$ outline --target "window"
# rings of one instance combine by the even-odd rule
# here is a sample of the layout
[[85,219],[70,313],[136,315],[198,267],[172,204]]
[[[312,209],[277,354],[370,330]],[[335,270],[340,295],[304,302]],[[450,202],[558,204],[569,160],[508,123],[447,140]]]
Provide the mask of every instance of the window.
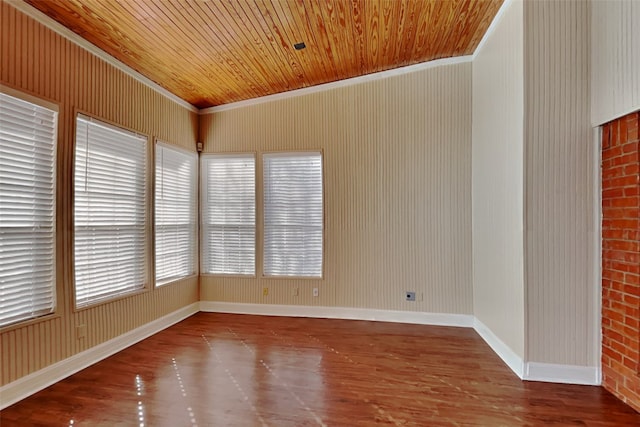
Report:
[[0,93],[0,327],[51,313],[55,307],[55,168],[57,111],[24,100],[4,93]]
[[76,142],[74,188],[75,272],[75,290],[76,306],[83,306],[144,288],[146,263],[146,195],[145,186],[147,138],[79,114],[76,123]]
[[283,276],[322,277],[323,255],[323,198],[322,157],[320,153],[280,153],[263,155],[264,173],[264,270],[266,276]]
[[197,187],[196,174],[197,154],[179,149],[162,143],[156,143],[155,194],[155,271],[156,285],[161,285],[169,282],[195,273],[195,261],[197,244],[196,221]]
[[205,273],[251,275],[255,275],[255,160],[253,155],[202,155],[202,162],[202,250],[202,267]]

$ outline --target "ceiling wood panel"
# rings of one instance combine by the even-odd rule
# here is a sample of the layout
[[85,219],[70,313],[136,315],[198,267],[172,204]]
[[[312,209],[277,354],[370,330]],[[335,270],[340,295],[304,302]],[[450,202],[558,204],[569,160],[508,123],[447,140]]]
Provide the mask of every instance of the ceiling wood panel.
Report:
[[[23,0],[160,85],[199,108],[205,108],[292,90],[442,58],[472,54],[504,0],[46,0]],[[303,40],[307,48],[298,52],[292,45]]]

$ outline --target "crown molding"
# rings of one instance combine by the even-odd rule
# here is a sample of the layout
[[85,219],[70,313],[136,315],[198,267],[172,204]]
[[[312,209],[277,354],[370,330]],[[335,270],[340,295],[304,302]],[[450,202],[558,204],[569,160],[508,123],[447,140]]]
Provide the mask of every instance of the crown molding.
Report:
[[492,34],[501,21],[504,14],[509,7],[515,0],[505,0],[501,6],[495,16],[490,25],[486,31],[472,55],[472,60],[474,60],[477,56],[486,43],[488,39]]
[[172,101],[181,106],[193,112],[199,111],[196,107],[184,100],[120,61],[111,55],[96,46],[32,6],[20,0],[2,0],[17,10],[33,19],[66,39],[75,44],[131,77]]
[[384,79],[416,72],[437,67],[472,62],[472,55],[439,59],[407,66],[336,81],[308,87],[240,101],[207,108],[199,110],[199,115],[204,115],[271,102],[335,89]]

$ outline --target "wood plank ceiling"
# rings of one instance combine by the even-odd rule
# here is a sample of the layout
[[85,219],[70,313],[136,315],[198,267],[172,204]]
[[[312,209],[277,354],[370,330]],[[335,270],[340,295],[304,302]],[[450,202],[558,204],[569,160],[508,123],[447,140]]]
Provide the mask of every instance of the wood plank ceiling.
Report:
[[[181,98],[200,109],[292,90],[442,58],[472,54],[504,0],[46,0],[24,0],[31,5]],[[306,49],[295,50],[294,43],[305,42]]]

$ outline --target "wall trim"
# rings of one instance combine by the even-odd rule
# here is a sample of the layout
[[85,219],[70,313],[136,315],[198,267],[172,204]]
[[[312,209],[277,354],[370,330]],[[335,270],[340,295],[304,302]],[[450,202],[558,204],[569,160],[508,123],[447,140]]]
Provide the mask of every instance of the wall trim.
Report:
[[473,328],[503,361],[520,379],[524,379],[524,363],[522,358],[518,355],[507,345],[489,328],[486,325],[476,318],[474,318]]
[[595,343],[593,351],[594,359],[599,367],[597,381],[598,385],[602,383],[602,371],[601,367],[602,353],[602,250],[602,171],[601,167],[602,161],[602,126],[599,126],[593,130],[593,177],[594,181],[593,188],[593,200],[597,202],[593,207],[593,213],[594,223],[592,232],[593,250],[593,258],[595,261],[592,266],[593,291],[592,312],[596,314],[593,319],[593,342]]
[[37,392],[175,324],[199,312],[318,318],[376,321],[442,326],[473,328],[513,372],[522,380],[585,385],[601,385],[601,367],[592,367],[531,362],[526,363],[485,325],[473,315],[403,311],[341,307],[255,304],[208,301],[201,301],[189,305],[124,334],[54,364],[0,387],[0,410],[5,408]]
[[570,365],[553,364],[536,362],[527,362],[525,368],[525,374],[523,379],[530,381],[536,381],[558,383],[584,385],[601,385],[601,369],[598,367],[594,367]]
[[439,59],[407,66],[392,69],[355,77],[293,90],[240,101],[207,108],[199,110],[199,114],[203,115],[266,103],[335,89],[384,79],[416,72],[437,67],[465,63],[469,63],[473,60],[471,55]]
[[490,25],[486,31],[472,55],[472,60],[475,60],[477,56],[493,33],[498,26],[504,14],[508,8],[514,0],[505,0],[501,6],[495,16]]
[[209,312],[274,316],[301,317],[376,321],[459,327],[471,327],[473,323],[473,316],[462,314],[433,313],[421,312],[341,307],[314,306],[238,303],[207,301],[200,301],[200,311]]
[[128,66],[111,55],[88,41],[30,5],[22,1],[10,0],[6,0],[8,4],[17,10],[26,15],[73,43],[143,84],[179,105],[195,113],[199,111],[196,107],[179,97],[145,76]]
[[47,367],[0,387],[0,410],[5,408],[57,382],[110,356],[195,314],[199,311],[199,303],[196,302],[175,311],[117,337],[93,347]]

